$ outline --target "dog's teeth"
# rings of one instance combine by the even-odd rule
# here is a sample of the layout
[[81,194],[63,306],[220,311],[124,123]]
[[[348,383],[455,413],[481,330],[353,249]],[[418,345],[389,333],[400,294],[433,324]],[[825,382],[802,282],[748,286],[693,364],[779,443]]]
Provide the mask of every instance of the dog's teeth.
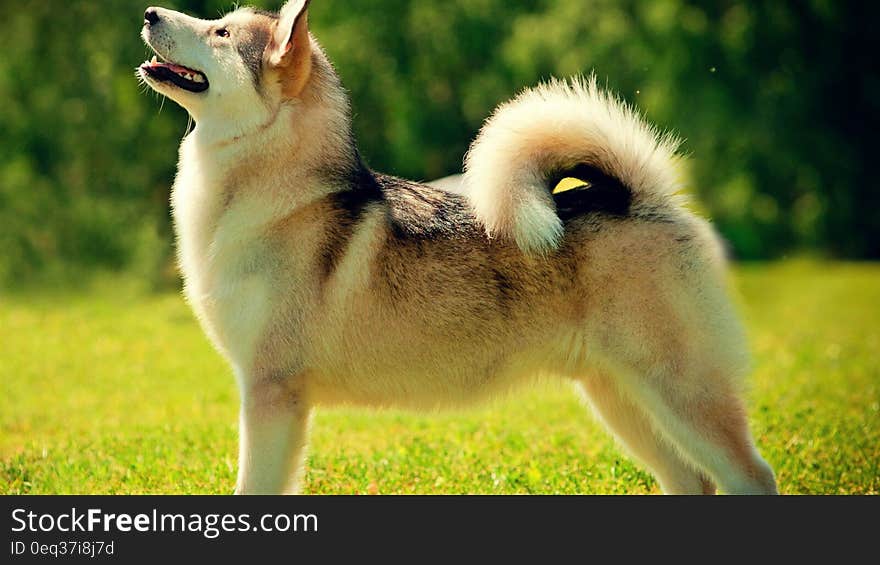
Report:
[[154,55],[150,61],[150,63],[154,65],[158,63],[156,54]]
[[193,77],[194,82],[202,83],[203,81],[203,80],[202,76],[197,74],[198,75],[194,75],[194,79]]

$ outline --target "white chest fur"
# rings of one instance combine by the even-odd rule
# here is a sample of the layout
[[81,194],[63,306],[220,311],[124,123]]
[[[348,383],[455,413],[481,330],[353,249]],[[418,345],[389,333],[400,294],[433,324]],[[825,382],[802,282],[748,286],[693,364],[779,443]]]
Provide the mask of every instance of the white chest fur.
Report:
[[[267,321],[269,294],[268,272],[260,265],[270,259],[263,238],[263,228],[266,224],[265,211],[253,207],[253,199],[233,199],[227,184],[230,174],[229,163],[239,162],[233,149],[205,151],[192,134],[181,145],[179,168],[172,195],[172,203],[180,267],[184,277],[186,295],[204,329],[219,350],[230,359],[237,373],[246,372],[253,362],[256,347]],[[236,187],[243,192],[248,187]]]

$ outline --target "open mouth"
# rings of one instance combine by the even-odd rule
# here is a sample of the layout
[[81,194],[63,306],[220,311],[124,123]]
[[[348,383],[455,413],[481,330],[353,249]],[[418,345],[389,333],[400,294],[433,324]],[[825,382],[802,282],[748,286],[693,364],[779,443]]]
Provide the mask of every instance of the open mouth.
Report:
[[147,76],[159,82],[170,83],[182,89],[196,93],[207,91],[209,85],[207,78],[202,72],[175,64],[159,61],[155,54],[151,60],[142,64],[140,68]]

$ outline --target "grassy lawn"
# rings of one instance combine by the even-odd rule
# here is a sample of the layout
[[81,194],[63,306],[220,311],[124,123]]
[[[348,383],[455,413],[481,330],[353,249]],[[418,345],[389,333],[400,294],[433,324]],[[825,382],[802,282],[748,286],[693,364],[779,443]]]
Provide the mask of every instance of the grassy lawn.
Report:
[[[0,298],[0,493],[231,493],[235,477],[237,396],[231,373],[203,336],[182,299],[174,294],[153,295],[135,291],[125,280],[74,295],[17,294]],[[880,265],[797,262],[739,266],[735,282],[752,340],[755,364],[749,401],[753,429],[761,451],[777,472],[783,493],[880,493]],[[314,418],[305,493],[648,493],[658,491],[651,476],[630,462],[596,423],[567,385],[531,389],[476,411],[424,417],[404,413],[321,409]]]

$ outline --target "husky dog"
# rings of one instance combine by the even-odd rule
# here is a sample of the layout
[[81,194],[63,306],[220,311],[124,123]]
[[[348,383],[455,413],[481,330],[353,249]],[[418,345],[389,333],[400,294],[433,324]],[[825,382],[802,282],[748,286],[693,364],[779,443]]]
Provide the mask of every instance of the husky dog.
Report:
[[[238,493],[279,493],[297,490],[311,409],[320,405],[348,404],[428,410],[468,405],[545,374],[576,382],[603,421],[632,455],[652,470],[666,493],[775,493],[775,474],[754,448],[739,390],[748,363],[743,333],[726,294],[722,253],[709,225],[686,210],[677,196],[675,141],[645,124],[634,110],[587,79],[553,81],[524,92],[490,116],[466,156],[464,177],[454,192],[380,174],[364,165],[353,139],[349,101],[330,62],[307,27],[308,0],[291,0],[276,14],[243,7],[218,20],[202,20],[159,7],[146,10],[142,37],[158,56],[138,67],[142,81],[187,109],[197,124],[181,143],[172,206],[186,297],[211,341],[230,362],[241,392]],[[580,178],[582,187],[553,194],[558,180]]]

